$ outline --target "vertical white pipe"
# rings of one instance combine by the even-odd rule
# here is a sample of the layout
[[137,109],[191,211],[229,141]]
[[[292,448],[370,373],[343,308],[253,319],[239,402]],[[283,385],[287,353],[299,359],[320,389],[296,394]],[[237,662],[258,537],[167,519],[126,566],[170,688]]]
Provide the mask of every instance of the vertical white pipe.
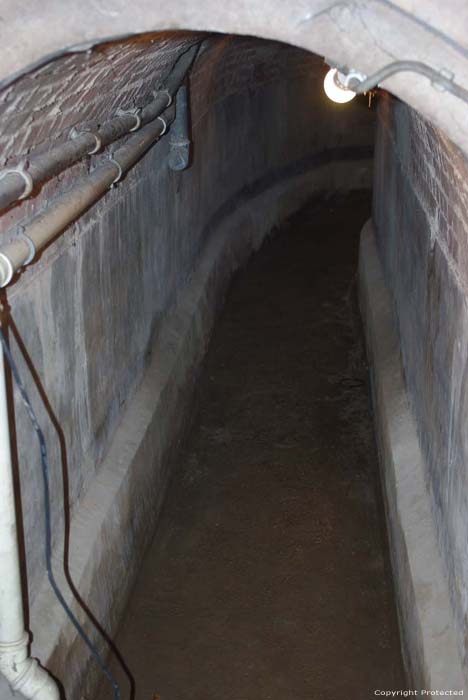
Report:
[[24,635],[24,625],[19,558],[13,478],[11,457],[9,424],[3,351],[0,347],[0,644],[20,640]]
[[17,527],[12,466],[6,382],[3,351],[0,346],[0,670],[8,681],[13,691],[20,691],[27,699],[42,700],[59,700],[59,692],[54,680],[37,662],[28,655],[29,636],[24,626],[24,621]]

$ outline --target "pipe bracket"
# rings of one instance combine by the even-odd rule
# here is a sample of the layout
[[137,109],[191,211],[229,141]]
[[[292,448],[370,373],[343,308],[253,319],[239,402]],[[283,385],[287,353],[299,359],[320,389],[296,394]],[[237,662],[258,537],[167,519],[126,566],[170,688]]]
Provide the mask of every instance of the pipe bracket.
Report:
[[161,121],[163,125],[163,129],[160,135],[160,137],[166,133],[167,129],[167,122],[163,117],[159,116],[156,118]]
[[128,132],[133,132],[139,130],[142,124],[142,118],[141,113],[142,111],[140,107],[136,107],[126,110],[122,109],[118,109],[116,113],[116,117],[126,116],[130,116],[134,117],[136,121],[135,125]]
[[[451,71],[442,67],[439,72],[442,77],[452,83],[454,82],[455,78],[455,74]],[[431,83],[433,87],[441,92],[447,91],[447,86],[442,84],[436,80],[432,80]]]
[[[2,288],[8,285],[12,279],[14,275],[14,270],[13,265],[11,261],[5,254],[0,252],[0,287]],[[1,657],[1,650],[0,655]]]
[[168,99],[166,106],[167,107],[168,107],[172,104],[173,98],[169,91],[166,89],[161,89],[163,90],[158,90],[153,93],[155,98],[160,94],[164,94],[167,95],[167,99]]
[[79,130],[75,127],[73,127],[70,133],[69,137],[72,141],[77,138],[83,134],[90,134],[95,140],[95,145],[92,150],[88,151],[88,155],[93,155],[100,151],[102,147],[102,141],[100,136],[97,132],[92,130],[89,128],[84,128],[81,130]]
[[36,247],[33,241],[25,232],[23,227],[19,227],[16,236],[25,242],[29,249],[29,254],[27,258],[23,263],[22,266],[26,266],[32,262],[36,255],[37,251]]
[[367,75],[364,74],[354,69],[349,70],[343,69],[338,68],[335,79],[338,85],[346,89],[351,90],[358,86],[367,79]]
[[30,173],[25,169],[25,163],[20,163],[17,167],[5,169],[0,172],[0,180],[9,175],[16,173],[22,177],[24,182],[25,188],[23,192],[17,199],[20,200],[27,198],[32,192],[34,188],[34,182],[32,177]]
[[111,156],[110,158],[109,156],[109,162],[113,163],[118,169],[119,170],[118,174],[111,184],[110,186],[111,188],[115,186],[121,179],[123,176],[123,170],[119,162],[116,160]]

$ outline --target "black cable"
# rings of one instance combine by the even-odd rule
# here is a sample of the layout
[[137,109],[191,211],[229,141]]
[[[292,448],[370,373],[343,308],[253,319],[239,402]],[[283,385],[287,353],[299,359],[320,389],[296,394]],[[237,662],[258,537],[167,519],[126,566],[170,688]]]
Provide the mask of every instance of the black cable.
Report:
[[60,604],[81,638],[89,650],[102,671],[109,681],[114,691],[114,700],[121,700],[121,691],[118,683],[101,656],[97,648],[90,639],[67,603],[55,579],[52,567],[52,545],[49,468],[46,444],[43,432],[40,426],[28,395],[8,346],[3,332],[0,327],[0,342],[10,367],[13,376],[39,442],[41,457],[44,491],[45,539],[45,553],[47,573],[50,584]]
[[406,60],[408,61],[396,61],[382,68],[363,80],[359,80],[357,76],[350,79],[347,87],[358,94],[362,94],[369,91],[377,86],[384,80],[399,72],[414,72],[426,77],[435,85],[468,103],[468,91],[459,85],[453,82],[451,78],[436,70],[423,62]]

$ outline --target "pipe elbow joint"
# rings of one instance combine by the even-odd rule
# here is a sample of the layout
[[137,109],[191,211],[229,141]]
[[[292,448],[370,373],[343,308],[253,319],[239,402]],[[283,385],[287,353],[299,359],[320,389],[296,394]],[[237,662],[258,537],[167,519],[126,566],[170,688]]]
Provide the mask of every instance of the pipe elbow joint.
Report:
[[28,656],[28,639],[18,644],[0,644],[0,671],[5,677],[14,693],[19,692],[28,700],[60,700],[61,695],[56,682],[44,668],[39,664],[37,660]]

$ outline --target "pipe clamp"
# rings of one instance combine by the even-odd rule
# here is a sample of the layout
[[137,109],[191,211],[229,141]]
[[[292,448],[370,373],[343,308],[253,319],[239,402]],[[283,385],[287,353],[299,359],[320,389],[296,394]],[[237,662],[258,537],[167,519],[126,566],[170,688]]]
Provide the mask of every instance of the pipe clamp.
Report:
[[349,70],[337,68],[336,79],[338,84],[349,90],[353,90],[366,80],[367,76],[354,69]]
[[[13,277],[14,273],[13,265],[10,259],[4,254],[0,252],[0,287],[3,287],[7,286]],[[4,652],[0,646],[0,666],[1,664],[1,657]]]
[[95,140],[95,147],[90,151],[88,151],[88,155],[93,155],[100,151],[102,147],[102,141],[100,136],[97,132],[92,130],[89,128],[85,128],[80,131],[75,127],[73,127],[70,133],[69,137],[72,141],[77,138],[83,134],[90,134]]
[[117,176],[113,181],[110,186],[111,188],[115,186],[121,179],[123,175],[123,170],[119,162],[112,157],[109,158],[109,162],[113,163],[118,169],[119,171]]
[[[449,82],[453,83],[455,78],[455,74],[451,71],[447,69],[443,68],[439,71],[440,76],[444,79],[448,80]],[[441,92],[445,92],[448,89],[446,85],[441,83],[436,80],[438,79],[432,79],[431,83],[433,87]]]
[[34,187],[34,183],[33,179],[31,175],[25,168],[25,164],[21,162],[16,168],[10,168],[0,171],[0,180],[9,175],[16,173],[22,177],[25,185],[25,188],[23,192],[17,199],[20,200],[27,198],[32,192]]
[[163,117],[159,116],[156,119],[161,121],[163,125],[163,129],[160,135],[160,137],[166,133],[167,129],[167,123],[165,119]]
[[23,263],[22,266],[25,266],[31,263],[34,258],[35,258],[37,250],[35,245],[33,241],[25,232],[23,227],[19,227],[17,231],[16,237],[19,238],[25,242],[29,249],[29,254],[27,258]]
[[159,94],[163,94],[167,95],[167,96],[168,101],[166,107],[168,107],[172,104],[173,98],[169,91],[170,90],[164,89],[160,90],[155,91],[154,95],[155,99]]
[[135,126],[130,129],[129,128],[129,132],[137,131],[141,127],[142,123],[142,118],[141,113],[142,111],[140,107],[137,107],[126,110],[120,109],[117,110],[116,115],[117,117],[126,116],[131,116],[135,118],[136,122]]

